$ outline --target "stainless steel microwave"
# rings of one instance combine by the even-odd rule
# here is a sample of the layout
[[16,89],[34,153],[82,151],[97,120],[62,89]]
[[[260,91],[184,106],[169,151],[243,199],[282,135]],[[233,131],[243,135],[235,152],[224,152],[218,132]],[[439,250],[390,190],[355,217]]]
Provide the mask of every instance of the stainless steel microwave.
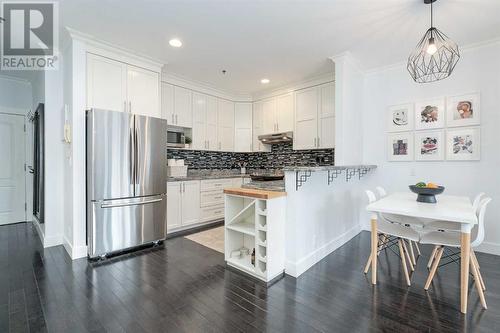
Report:
[[168,129],[167,132],[167,147],[175,147],[184,148],[185,146],[185,136],[183,131],[182,130]]

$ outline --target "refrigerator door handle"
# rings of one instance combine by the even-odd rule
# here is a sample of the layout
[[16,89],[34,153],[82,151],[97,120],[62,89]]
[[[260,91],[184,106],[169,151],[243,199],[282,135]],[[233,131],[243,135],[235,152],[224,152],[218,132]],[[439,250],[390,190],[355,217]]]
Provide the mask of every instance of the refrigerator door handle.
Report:
[[138,147],[137,140],[138,142],[137,128],[135,128],[134,131],[134,137],[135,135],[134,142],[134,170],[135,168],[134,174],[135,172],[134,179],[134,184],[139,184],[138,173],[139,156],[138,155]]
[[134,138],[132,133],[132,129],[129,129],[129,164],[130,180],[130,184],[133,184],[134,182],[134,162],[135,158],[134,149]]
[[103,204],[102,203],[101,208],[114,208],[119,207],[136,206],[150,204],[160,202],[164,199],[160,198],[159,199],[155,199],[146,201],[138,202],[127,203],[107,204]]

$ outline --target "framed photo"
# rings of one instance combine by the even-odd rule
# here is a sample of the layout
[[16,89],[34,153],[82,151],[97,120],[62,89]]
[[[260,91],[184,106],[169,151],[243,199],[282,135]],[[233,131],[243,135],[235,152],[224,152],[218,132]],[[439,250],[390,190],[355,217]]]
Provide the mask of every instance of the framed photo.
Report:
[[415,103],[415,130],[424,130],[440,128],[444,128],[445,118],[445,99],[443,98]]
[[435,130],[433,131],[423,131],[415,133],[415,160],[420,161],[433,161],[444,160],[445,143],[444,140],[444,132],[441,130]]
[[452,96],[447,98],[447,123],[448,127],[479,125],[480,123],[480,97],[479,93],[472,93],[456,96]]
[[412,161],[414,158],[413,148],[414,148],[413,136],[413,132],[407,132],[403,133],[388,134],[388,161]]
[[414,116],[413,114],[414,110],[414,104],[404,104],[391,106],[388,109],[387,122],[388,120],[388,132],[393,132],[408,131],[413,130],[413,126]]
[[480,131],[479,127],[470,127],[466,128],[447,129],[447,152],[446,156],[448,160],[480,160]]

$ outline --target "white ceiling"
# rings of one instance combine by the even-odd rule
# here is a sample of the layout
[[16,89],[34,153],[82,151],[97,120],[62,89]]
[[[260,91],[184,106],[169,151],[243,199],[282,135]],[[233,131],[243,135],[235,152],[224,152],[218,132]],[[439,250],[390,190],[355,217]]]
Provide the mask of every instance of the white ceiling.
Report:
[[[184,0],[180,1],[152,0],[60,0],[60,14],[62,24],[104,40],[158,59],[168,64],[168,71],[187,78],[207,83],[232,92],[254,93],[263,89],[260,79],[266,77],[272,81],[264,88],[272,88],[332,71],[332,65],[327,58],[348,50],[357,58],[364,70],[405,60],[429,25],[429,6],[423,4],[423,0],[306,0],[300,1],[244,0]],[[460,45],[465,45],[500,37],[500,0],[441,0],[434,3],[435,25]],[[179,37],[185,43],[181,49],[174,49],[167,44],[172,37]],[[219,72],[225,68],[228,73],[224,76]]]

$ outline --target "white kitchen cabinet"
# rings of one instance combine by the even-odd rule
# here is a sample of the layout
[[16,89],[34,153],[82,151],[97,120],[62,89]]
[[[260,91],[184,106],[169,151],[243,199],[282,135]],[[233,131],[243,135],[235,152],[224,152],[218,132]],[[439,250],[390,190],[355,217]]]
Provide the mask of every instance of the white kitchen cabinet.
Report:
[[217,114],[218,124],[217,132],[218,136],[218,147],[217,147],[219,151],[234,151],[234,102],[229,101],[221,99],[219,99],[218,102]]
[[318,141],[317,143],[319,148],[333,148],[335,145],[335,90],[334,83],[329,83],[319,87],[320,91],[321,99],[321,105],[318,112],[319,112],[318,121],[319,121],[318,132]]
[[182,191],[181,193],[182,186],[182,182],[168,182],[167,185],[167,229],[173,229],[181,227],[182,223]]
[[161,101],[161,114],[163,119],[166,119],[169,125],[173,125],[175,120],[174,105],[174,86],[168,83],[162,82],[161,85],[161,92],[162,96]]
[[129,105],[129,112],[136,114],[153,117],[161,118],[159,82],[159,74],[151,71],[134,66],[127,65],[127,93]]
[[192,110],[193,108],[193,129],[192,133],[193,137],[192,145],[193,149],[198,150],[208,150],[207,135],[207,100],[206,95],[198,93],[193,93],[192,99],[193,103]]
[[184,226],[198,223],[200,216],[200,181],[186,181],[182,183],[182,225]]
[[235,138],[234,149],[235,152],[252,152],[252,116],[252,103],[235,103],[235,130],[234,134]]
[[276,128],[276,100],[274,98],[267,100],[263,101],[262,108],[263,108],[262,112],[263,122],[263,134],[271,134],[277,132]]
[[174,88],[174,121],[173,125],[181,127],[191,128],[193,126],[192,103],[192,91],[188,89],[176,86]]
[[294,125],[294,97],[292,93],[287,94],[276,97],[276,120],[277,132],[284,132],[293,131]]
[[208,150],[217,150],[218,144],[218,140],[217,129],[218,131],[217,116],[218,102],[217,98],[211,96],[207,96],[207,101],[206,134],[206,138]]
[[198,223],[200,218],[200,181],[194,180],[195,181],[173,182],[167,182],[167,226],[168,230],[176,229]]
[[263,101],[253,102],[253,152],[261,152],[270,151],[270,145],[265,145],[260,141],[258,140],[258,136],[264,134],[263,115]]
[[312,149],[316,148],[318,121],[319,93],[318,88],[314,87],[312,88],[304,89],[296,92],[295,103],[296,106],[295,113],[294,149],[298,150],[303,149]]
[[334,87],[333,82],[319,86],[300,90],[295,93],[295,119],[294,142],[294,149],[298,150],[303,149],[334,148],[335,126],[334,99]]
[[157,117],[161,117],[159,87],[160,83],[159,78],[159,73],[94,54],[88,52],[87,57],[87,108],[96,108],[126,112],[131,112],[135,114]]
[[96,108],[124,112],[128,111],[127,98],[127,65],[121,62],[89,53],[87,57],[87,108]]

